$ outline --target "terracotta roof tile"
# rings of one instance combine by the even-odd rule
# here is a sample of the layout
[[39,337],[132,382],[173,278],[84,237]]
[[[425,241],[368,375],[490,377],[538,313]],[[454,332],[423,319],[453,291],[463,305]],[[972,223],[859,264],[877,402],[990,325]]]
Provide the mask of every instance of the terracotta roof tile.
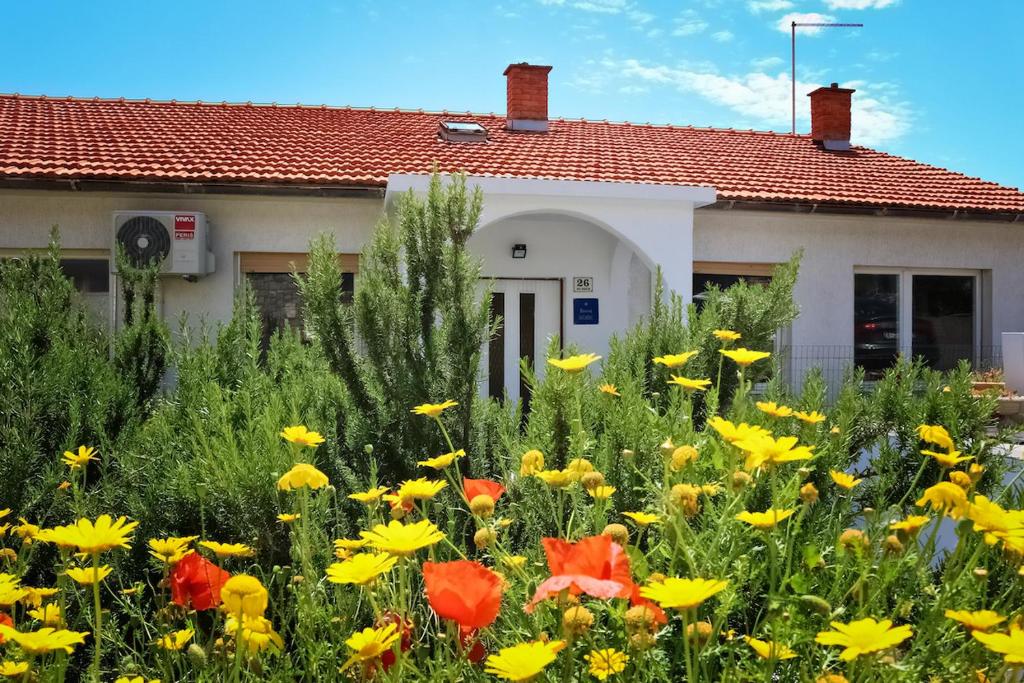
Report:
[[[188,182],[311,184],[345,186],[384,186],[389,173],[461,170],[474,175],[714,186],[723,200],[786,201],[986,212],[1024,212],[1024,192],[859,146],[847,152],[825,152],[806,135],[552,118],[549,133],[507,132],[503,117],[490,114],[455,113],[307,106],[53,98],[0,95],[0,175],[13,178],[118,179]],[[436,135],[440,120],[473,120],[489,129],[487,143],[445,142]]]

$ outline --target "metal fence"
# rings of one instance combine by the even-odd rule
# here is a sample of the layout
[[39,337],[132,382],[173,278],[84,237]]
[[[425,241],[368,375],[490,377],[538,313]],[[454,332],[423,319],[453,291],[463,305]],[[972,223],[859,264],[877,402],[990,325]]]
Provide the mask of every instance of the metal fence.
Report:
[[[798,391],[809,371],[819,369],[829,388],[827,400],[835,399],[846,373],[856,364],[864,368],[866,379],[871,380],[878,379],[897,357],[895,350],[888,353],[868,353],[851,345],[804,345],[788,344],[779,346],[777,353],[785,381]],[[975,347],[958,345],[931,345],[914,349],[916,355],[921,357],[933,368],[945,370],[955,367],[961,359],[967,360],[973,369],[981,371],[1002,367],[1002,349],[999,345]]]

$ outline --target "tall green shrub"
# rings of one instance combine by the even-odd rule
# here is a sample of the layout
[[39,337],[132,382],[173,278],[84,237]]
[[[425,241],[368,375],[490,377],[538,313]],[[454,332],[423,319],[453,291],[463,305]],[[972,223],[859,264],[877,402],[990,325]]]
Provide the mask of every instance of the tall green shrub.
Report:
[[409,414],[413,405],[454,399],[460,406],[444,413],[455,449],[470,445],[473,435],[473,413],[477,395],[476,381],[481,348],[489,332],[489,294],[481,295],[480,262],[468,252],[466,242],[477,226],[482,204],[480,189],[469,192],[464,177],[457,176],[445,184],[435,175],[424,200],[409,193],[399,199],[396,216],[383,218],[361,257],[354,305],[343,304],[339,298],[341,275],[332,238],[324,235],[312,243],[308,274],[296,277],[306,308],[306,318],[333,371],[341,378],[358,411],[349,422],[353,446],[360,440],[373,444],[384,472],[390,477],[406,477],[414,471],[416,460],[449,450],[430,421]]

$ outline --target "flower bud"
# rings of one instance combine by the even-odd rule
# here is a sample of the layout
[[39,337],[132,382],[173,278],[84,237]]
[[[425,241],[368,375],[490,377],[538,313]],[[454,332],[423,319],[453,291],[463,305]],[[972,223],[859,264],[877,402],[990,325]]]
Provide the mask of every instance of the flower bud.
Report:
[[633,649],[639,651],[645,651],[651,649],[656,643],[656,637],[651,631],[639,631],[638,632],[631,634],[629,638],[629,646]]
[[691,642],[695,642],[697,646],[702,647],[710,640],[713,628],[712,624],[707,621],[698,621],[687,625],[686,630],[686,636]]
[[819,492],[813,483],[808,482],[800,488],[800,499],[806,504],[810,505],[816,503],[819,498]]
[[832,613],[832,608],[829,602],[820,597],[815,595],[808,594],[800,596],[799,601],[805,606],[822,615],[828,615]]
[[614,542],[624,547],[628,544],[629,536],[627,527],[622,524],[616,523],[607,524],[601,535],[610,536]]
[[663,574],[659,572],[652,572],[648,577],[648,583],[661,583],[665,581],[667,577]]
[[671,458],[672,454],[676,448],[671,439],[671,437],[667,437],[665,441],[660,444],[659,448],[663,457],[667,459]]
[[961,471],[953,471],[948,475],[949,481],[966,491],[968,491],[973,486],[973,482],[969,474]]
[[856,529],[847,529],[839,536],[839,545],[844,548],[851,551],[858,551],[868,548],[870,541],[864,532]]
[[369,444],[365,444],[363,449],[365,454],[369,456],[373,454],[374,450],[374,446],[373,445],[368,443]]
[[985,580],[988,575],[988,569],[981,567],[977,567],[972,571],[972,575],[979,580]]
[[487,528],[480,528],[474,535],[474,544],[478,549],[482,549],[491,545],[496,541],[497,535],[493,529]]
[[732,476],[730,480],[730,486],[733,491],[737,492],[747,487],[752,481],[752,477],[747,473],[743,471],[736,471]]
[[406,516],[407,512],[403,505],[396,505],[392,507],[391,506],[390,515],[393,520],[401,520]]
[[595,471],[588,471],[583,474],[580,480],[584,489],[591,491],[605,484],[605,477],[601,472]]
[[812,474],[813,470],[810,468],[804,467],[800,467],[797,471],[802,481],[806,479]]
[[889,554],[897,555],[903,553],[904,547],[902,543],[896,535],[891,534],[886,537],[884,544],[885,551]]
[[670,490],[669,494],[670,502],[681,511],[684,516],[689,518],[695,516],[699,510],[699,496],[701,491],[699,487],[689,484],[676,484]]
[[484,494],[480,494],[475,496],[469,503],[471,512],[477,516],[485,519],[489,518],[493,515],[495,508],[495,501],[490,495]]
[[585,635],[594,623],[594,616],[587,608],[581,605],[577,605],[569,608],[564,612],[562,622],[564,634],[569,638],[576,638]]
[[631,458],[636,454],[633,450],[625,448],[621,450],[620,455],[625,458]]
[[528,451],[522,455],[521,459],[520,474],[524,476],[532,475],[544,469],[544,457],[541,451],[535,449]]
[[670,466],[673,471],[679,471],[687,465],[697,459],[699,453],[695,447],[688,445],[684,445],[673,450],[671,457]]
[[652,608],[647,605],[641,604],[629,608],[625,614],[625,625],[628,633],[634,633],[646,631],[648,632],[656,629],[656,615]]
[[187,648],[186,653],[188,657],[195,665],[200,666],[205,665],[207,658],[206,652],[201,646],[196,643],[191,643]]

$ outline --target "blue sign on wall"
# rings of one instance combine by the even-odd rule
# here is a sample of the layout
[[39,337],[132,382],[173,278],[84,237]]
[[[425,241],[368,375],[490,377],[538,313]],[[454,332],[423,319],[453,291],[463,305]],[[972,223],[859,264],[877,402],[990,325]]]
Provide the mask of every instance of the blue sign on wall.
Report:
[[599,302],[597,298],[573,298],[573,323],[576,325],[597,325],[599,322]]

